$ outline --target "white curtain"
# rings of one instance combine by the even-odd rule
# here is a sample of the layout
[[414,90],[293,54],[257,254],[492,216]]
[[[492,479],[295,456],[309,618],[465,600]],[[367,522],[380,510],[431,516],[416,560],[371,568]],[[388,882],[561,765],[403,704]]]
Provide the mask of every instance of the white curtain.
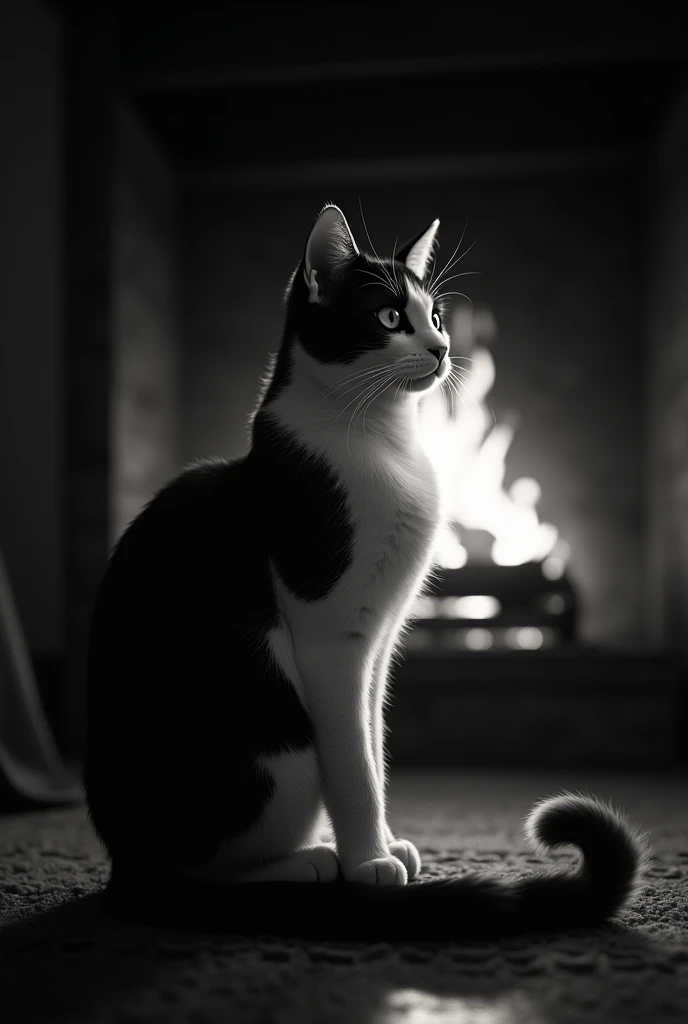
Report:
[[3,811],[38,805],[46,806],[79,801],[83,798],[78,780],[62,761],[41,703],[26,642],[13,596],[5,563],[0,550],[0,806]]

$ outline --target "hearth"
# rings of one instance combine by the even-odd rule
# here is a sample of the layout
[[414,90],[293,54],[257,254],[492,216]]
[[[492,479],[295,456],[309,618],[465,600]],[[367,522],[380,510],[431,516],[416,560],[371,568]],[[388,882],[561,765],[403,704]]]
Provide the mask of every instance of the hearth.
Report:
[[566,574],[554,579],[548,576],[547,562],[527,562],[516,566],[470,563],[459,569],[444,569],[434,583],[431,593],[416,601],[416,626],[408,637],[407,648],[417,654],[423,653],[448,655],[453,651],[485,652],[498,650],[519,652],[545,650],[574,642],[576,634],[577,603],[574,585]]

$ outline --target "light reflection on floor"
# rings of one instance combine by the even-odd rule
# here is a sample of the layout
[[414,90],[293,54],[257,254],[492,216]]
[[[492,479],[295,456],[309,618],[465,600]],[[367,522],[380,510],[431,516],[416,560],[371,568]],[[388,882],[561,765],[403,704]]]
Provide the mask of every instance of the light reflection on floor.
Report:
[[376,1024],[546,1024],[544,1018],[536,1012],[530,1000],[520,991],[489,997],[472,996],[468,997],[445,996],[412,988],[394,990],[387,995],[386,1004],[376,1020]]

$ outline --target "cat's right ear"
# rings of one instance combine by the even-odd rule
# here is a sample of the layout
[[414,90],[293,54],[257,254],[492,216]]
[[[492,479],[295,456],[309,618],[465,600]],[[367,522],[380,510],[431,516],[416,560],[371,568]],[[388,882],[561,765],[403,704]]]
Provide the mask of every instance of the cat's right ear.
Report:
[[404,264],[422,280],[426,277],[430,267],[438,229],[440,221],[436,218],[426,230],[399,249],[396,254],[396,259]]
[[324,306],[328,281],[339,272],[358,255],[359,251],[345,217],[341,210],[335,205],[327,205],[320,213],[307,241],[304,259],[304,276],[309,292],[309,302]]

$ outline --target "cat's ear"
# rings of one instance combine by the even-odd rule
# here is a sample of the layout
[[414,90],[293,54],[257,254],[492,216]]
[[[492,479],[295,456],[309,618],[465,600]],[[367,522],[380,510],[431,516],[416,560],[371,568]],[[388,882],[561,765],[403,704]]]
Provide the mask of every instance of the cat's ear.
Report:
[[427,229],[399,249],[396,254],[395,259],[405,264],[407,268],[417,275],[422,281],[428,272],[439,225],[439,219],[435,219]]
[[327,282],[358,255],[359,251],[345,217],[341,210],[335,205],[327,205],[321,212],[308,238],[304,259],[304,275],[309,291],[309,302],[323,305]]

